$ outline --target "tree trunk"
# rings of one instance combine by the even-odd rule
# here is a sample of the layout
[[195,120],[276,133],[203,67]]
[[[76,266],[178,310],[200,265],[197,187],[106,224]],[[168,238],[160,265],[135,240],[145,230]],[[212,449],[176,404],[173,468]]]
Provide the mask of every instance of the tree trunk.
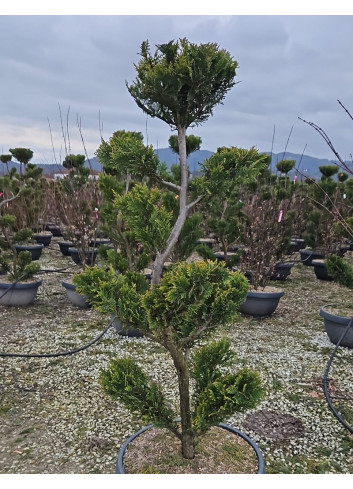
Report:
[[172,231],[168,239],[166,248],[160,252],[158,252],[153,266],[153,272],[151,281],[152,285],[159,284],[164,264],[170,255],[179,237],[183,226],[186,220],[188,211],[187,206],[188,178],[187,156],[186,147],[186,128],[178,126],[179,157],[181,173],[181,183],[179,195],[179,215]]
[[174,343],[170,329],[165,331],[164,338],[165,338],[164,345],[171,354],[178,378],[180,411],[181,423],[181,432],[182,454],[184,458],[191,459],[195,458],[195,448],[194,435],[192,425],[190,406],[190,376],[187,362],[185,358]]
[[228,257],[228,249],[227,251],[228,244],[226,239],[221,239],[221,242],[224,254],[224,262],[226,262]]

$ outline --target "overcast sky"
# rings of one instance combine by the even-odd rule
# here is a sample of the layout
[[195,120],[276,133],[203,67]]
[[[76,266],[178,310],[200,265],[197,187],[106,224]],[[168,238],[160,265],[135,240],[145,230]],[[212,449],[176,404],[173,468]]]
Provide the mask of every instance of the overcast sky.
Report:
[[157,148],[167,147],[171,129],[163,122],[149,118],[139,109],[128,92],[124,81],[132,82],[135,78],[134,63],[138,63],[140,45],[145,40],[149,40],[153,53],[157,44],[184,37],[194,43],[216,42],[221,48],[225,48],[239,64],[235,85],[227,95],[223,104],[216,107],[213,115],[203,125],[188,131],[202,138],[202,149],[214,151],[220,146],[256,147],[261,151],[270,151],[272,147],[275,154],[285,151],[297,153],[332,159],[333,155],[321,137],[298,117],[314,122],[324,129],[342,156],[348,159],[353,151],[353,122],[338,103],[337,98],[353,113],[353,16],[349,15],[60,15],[7,15],[0,13],[0,152],[7,154],[10,148],[25,147],[34,150],[34,163],[60,163],[66,156],[60,118],[60,109],[65,128],[67,117],[69,122],[70,149],[72,153],[85,153],[77,123],[80,119],[82,136],[89,157],[93,157],[102,137],[107,140],[115,130],[141,131],[145,142]]

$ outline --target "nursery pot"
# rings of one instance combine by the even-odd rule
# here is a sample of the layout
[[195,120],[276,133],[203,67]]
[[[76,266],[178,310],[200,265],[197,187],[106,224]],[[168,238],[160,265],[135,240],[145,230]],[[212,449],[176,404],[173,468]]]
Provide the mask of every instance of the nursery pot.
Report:
[[284,291],[281,289],[277,289],[273,287],[265,287],[265,290],[250,290],[247,294],[245,302],[241,305],[239,310],[243,313],[248,315],[255,316],[268,316],[274,313],[279,303],[280,299],[284,294]]
[[[225,261],[225,256],[223,250],[222,252],[218,252],[214,253],[215,256],[217,260],[221,261]],[[227,254],[227,258],[231,258],[232,256],[236,255],[236,252],[229,252],[228,250]]]
[[42,253],[43,247],[44,249],[44,244],[38,243],[39,244],[30,245],[32,244],[24,245],[19,245],[15,244],[14,246],[18,254],[22,251],[30,251],[30,252],[32,256],[32,261],[39,260],[39,259]]
[[80,308],[89,308],[90,306],[85,297],[77,292],[76,291],[76,286],[72,283],[71,279],[67,279],[62,281],[62,285],[65,289],[66,290],[66,294],[71,303],[76,306]]
[[326,256],[325,255],[324,253],[312,250],[305,250],[301,249],[299,252],[301,256],[301,260],[303,265],[308,266],[312,266],[312,260],[317,259],[322,259]]
[[33,303],[36,297],[38,289],[42,282],[41,280],[34,280],[26,282],[19,282],[14,285],[10,282],[0,282],[0,304],[6,306],[14,306],[16,307],[27,306]]
[[[138,329],[134,328],[128,328],[124,326],[120,319],[116,318],[112,324],[119,335],[124,336],[130,337],[139,338],[143,336],[141,332]],[[111,321],[113,318],[113,316],[111,316]]]
[[62,236],[62,232],[60,227],[57,225],[47,224],[46,229],[51,232],[53,236],[57,237],[61,237]]
[[[82,260],[81,255],[78,249],[74,247],[69,247],[69,252],[73,261],[78,265],[82,265]],[[87,257],[86,263],[91,266],[94,265],[96,257],[97,257],[97,249],[95,248],[86,252],[86,259]]]
[[90,245],[92,247],[96,248],[101,245],[108,245],[110,244],[110,240],[106,238],[99,238],[91,240]]
[[42,244],[46,247],[50,245],[53,234],[50,232],[46,232],[48,233],[37,233],[33,235],[34,240],[37,242],[37,243]]
[[292,267],[294,266],[294,262],[285,262],[281,263],[276,264],[270,278],[272,280],[286,281],[284,280],[290,275]]
[[68,249],[73,247],[73,242],[69,241],[58,241],[59,248],[63,256],[71,256],[70,250]]
[[290,252],[296,252],[301,250],[301,249],[305,248],[305,243],[304,239],[292,237],[292,238],[290,242]]
[[[265,463],[260,449],[256,443],[252,440],[248,436],[237,429],[225,424],[221,423],[216,426],[222,429],[226,430],[233,434],[242,438],[249,444],[254,451],[256,455],[258,463],[258,467],[257,474],[265,474]],[[133,440],[142,434],[149,429],[153,428],[153,424],[142,428],[127,439],[121,447],[119,452],[117,461],[116,466],[116,474],[125,474],[124,465],[124,455],[128,447]]]
[[204,244],[210,248],[211,249],[212,249],[214,244],[216,243],[216,239],[212,238],[201,238],[196,241],[196,244]]
[[[342,335],[347,327],[351,319],[351,317],[339,315],[338,313],[336,314],[334,310],[334,305],[325,305],[320,308],[320,316],[324,318],[324,326],[327,334],[329,338],[332,343],[337,344]],[[349,348],[353,348],[353,325],[352,325],[345,336],[340,345]]]
[[333,277],[329,275],[325,261],[322,259],[314,259],[316,260],[312,260],[312,265],[313,265],[316,278],[321,279],[319,280],[332,281]]

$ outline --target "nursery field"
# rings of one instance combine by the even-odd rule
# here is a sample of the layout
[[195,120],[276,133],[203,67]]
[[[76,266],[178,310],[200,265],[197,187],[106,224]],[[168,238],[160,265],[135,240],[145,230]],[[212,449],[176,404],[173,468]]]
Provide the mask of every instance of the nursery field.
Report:
[[[60,282],[80,269],[70,258],[61,255],[56,237],[49,248],[45,248],[40,259],[43,283],[33,305],[23,308],[0,307],[0,353],[28,354],[33,355],[50,354],[50,357],[0,357],[0,474],[114,474],[119,447],[128,436],[144,425],[138,414],[131,414],[119,402],[115,402],[103,392],[98,382],[99,373],[113,357],[132,356],[151,377],[160,381],[168,398],[176,400],[177,386],[173,380],[171,360],[165,351],[146,338],[121,337],[112,326],[98,341],[72,355],[51,355],[72,350],[90,343],[101,334],[110,322],[110,317],[89,309],[80,309],[70,303]],[[352,292],[336,283],[317,280],[312,267],[301,264],[298,252],[289,258],[296,263],[285,282],[275,282],[286,291],[272,317],[254,318],[240,314],[233,324],[217,329],[212,338],[228,338],[239,362],[229,367],[234,371],[240,366],[246,365],[259,371],[266,390],[266,397],[254,410],[234,415],[223,422],[240,429],[258,443],[264,455],[267,474],[353,474],[353,436],[333,415],[324,396],[322,382],[327,363],[334,347],[327,337],[319,311],[321,306],[329,303],[346,304],[353,303]],[[329,382],[332,401],[347,422],[353,426],[353,349],[340,348],[330,369]]]

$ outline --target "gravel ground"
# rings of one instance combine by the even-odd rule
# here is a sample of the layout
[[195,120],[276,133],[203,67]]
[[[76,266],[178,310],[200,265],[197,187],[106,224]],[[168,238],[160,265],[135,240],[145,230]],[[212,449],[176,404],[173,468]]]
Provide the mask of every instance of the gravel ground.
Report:
[[[267,391],[266,399],[253,411],[233,416],[225,422],[244,431],[260,445],[266,462],[267,473],[278,474],[353,474],[353,437],[331,413],[322,391],[322,378],[333,346],[327,338],[319,312],[320,306],[329,303],[351,303],[352,293],[338,284],[317,280],[312,267],[302,266],[299,255],[288,280],[277,284],[286,290],[273,317],[257,319],[240,315],[232,325],[218,329],[213,336],[229,338],[241,365],[245,364],[259,371]],[[154,378],[161,382],[168,397],[176,403],[176,388],[171,361],[162,348],[145,338],[129,338],[118,335],[111,327],[101,340],[85,350],[73,355],[47,358],[0,358],[0,474],[114,474],[118,449],[125,439],[143,425],[137,413],[132,414],[103,393],[97,381],[100,370],[115,356],[132,356]],[[66,351],[87,344],[100,334],[109,323],[110,318],[90,309],[78,309],[69,302],[60,281],[77,269],[69,257],[62,257],[54,237],[50,249],[45,248],[39,262],[45,270],[68,268],[62,273],[46,273],[34,305],[24,308],[6,308],[0,305],[0,352],[23,353],[53,353]],[[329,373],[334,404],[353,426],[353,350],[341,347]],[[258,415],[263,422],[259,426]]]

